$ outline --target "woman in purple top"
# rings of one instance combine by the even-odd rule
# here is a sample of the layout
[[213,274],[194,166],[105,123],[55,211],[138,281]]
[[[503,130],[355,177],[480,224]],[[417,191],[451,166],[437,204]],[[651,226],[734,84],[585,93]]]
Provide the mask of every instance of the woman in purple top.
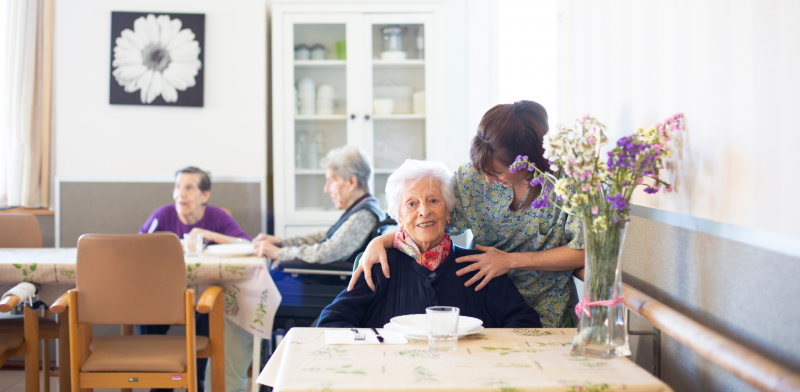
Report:
[[[173,193],[174,204],[167,205],[160,207],[151,215],[140,229],[139,233],[149,233],[157,231],[163,231],[175,233],[181,239],[185,233],[202,234],[206,242],[223,244],[245,240],[248,242],[253,241],[224,210],[207,204],[210,197],[211,182],[208,173],[196,167],[187,167],[176,172],[175,187]],[[169,329],[170,325],[138,325],[138,330],[141,335],[154,334],[165,335]],[[209,336],[208,314],[196,313],[196,335],[201,336]],[[207,359],[197,359],[197,372],[198,384],[202,386],[205,380]],[[161,391],[171,391],[169,388]]]
[[224,210],[207,204],[210,195],[211,182],[207,173],[195,167],[187,167],[176,172],[176,179],[173,194],[174,204],[166,205],[159,208],[151,215],[140,229],[139,233],[162,231],[172,232],[182,239],[185,233],[202,234],[206,242],[222,244],[241,241],[237,239],[252,240]]

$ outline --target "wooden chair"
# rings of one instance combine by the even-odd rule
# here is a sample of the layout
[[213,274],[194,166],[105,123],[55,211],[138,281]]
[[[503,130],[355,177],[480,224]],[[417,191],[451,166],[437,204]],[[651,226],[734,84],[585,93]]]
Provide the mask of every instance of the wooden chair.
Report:
[[0,214],[0,248],[42,248],[42,239],[40,227],[38,221],[34,215],[8,213],[10,214]]
[[[68,293],[71,387],[72,392],[95,388],[185,388],[190,392],[196,392],[196,351],[208,347],[208,338],[195,336],[195,291],[186,289],[186,273],[182,248],[177,237],[169,232],[153,234],[113,235],[86,234],[78,240],[77,269],[77,287]],[[145,325],[178,324],[187,326],[185,337],[160,335],[91,337],[92,324],[133,325]]]
[[207,383],[205,390],[213,392],[225,392],[224,327],[223,296],[223,289],[219,286],[211,286],[203,292],[196,307],[197,312],[205,314],[210,313],[209,320],[209,343],[205,348],[197,351],[197,358],[210,358],[212,384],[210,390]]
[[[10,356],[25,356],[26,391],[39,391],[39,339],[43,340],[42,360],[43,378],[42,382],[45,391],[49,391],[50,385],[50,350],[49,339],[59,339],[59,324],[49,318],[49,312],[44,309],[42,318],[32,309],[25,307],[22,315],[0,318],[0,334],[14,336],[14,338],[2,339],[0,350],[0,367]],[[33,214],[0,214],[0,248],[42,248],[41,230],[38,221]],[[0,303],[0,312],[8,312],[17,305],[20,299],[15,294],[4,298]],[[59,353],[67,353],[62,347],[67,347],[67,340],[59,340]],[[20,343],[17,348],[12,348],[14,342],[18,341],[21,337],[24,343]],[[62,364],[66,363],[67,356],[62,354],[60,360]],[[62,389],[66,386],[64,382],[60,382]],[[66,330],[67,326],[65,322],[62,327]]]
[[[49,340],[58,338],[59,350],[59,361],[62,366],[61,371],[68,368],[68,346],[67,331],[68,325],[63,318],[59,317],[60,324],[48,317],[50,313],[45,309],[43,318],[34,310],[24,306],[23,315],[11,316],[0,319],[0,335],[15,336],[23,339],[24,343],[15,352],[5,351],[9,355],[0,354],[0,366],[11,356],[25,356],[26,391],[39,391],[39,339],[43,340],[43,352],[41,356],[43,373],[42,384],[45,392],[50,390],[50,359]],[[8,312],[16,306],[20,300],[16,295],[9,295],[0,302],[0,312]],[[62,390],[69,387],[69,380],[60,372],[60,380],[59,385]]]

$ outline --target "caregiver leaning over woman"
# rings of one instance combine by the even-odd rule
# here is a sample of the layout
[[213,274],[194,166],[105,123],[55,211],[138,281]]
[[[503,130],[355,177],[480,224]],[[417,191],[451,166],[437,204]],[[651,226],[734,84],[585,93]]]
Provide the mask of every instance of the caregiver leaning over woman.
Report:
[[[584,244],[579,219],[556,208],[534,208],[530,205],[540,196],[541,186],[530,186],[533,174],[528,171],[509,172],[509,168],[517,156],[527,156],[541,171],[549,171],[549,163],[543,156],[542,138],[548,129],[547,113],[540,104],[530,101],[520,101],[513,104],[501,104],[490,109],[482,118],[470,150],[471,162],[460,166],[454,175],[456,202],[446,232],[451,235],[459,235],[469,229],[473,232],[473,244],[485,253],[457,258],[456,263],[468,263],[457,272],[458,276],[474,271],[479,271],[464,285],[469,287],[477,283],[474,290],[480,290],[493,278],[507,274],[523,296],[526,302],[536,310],[544,327],[567,327],[573,325],[571,308],[578,301],[571,272],[584,265]],[[385,248],[393,247],[394,234],[387,234],[372,240],[347,290],[351,290],[362,271],[370,287],[375,290],[370,267],[380,261],[384,276],[390,277]]]

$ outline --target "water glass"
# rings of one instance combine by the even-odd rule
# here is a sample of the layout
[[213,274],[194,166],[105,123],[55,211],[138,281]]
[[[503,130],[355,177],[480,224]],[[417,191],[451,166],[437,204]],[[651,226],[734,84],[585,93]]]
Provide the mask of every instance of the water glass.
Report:
[[429,349],[434,352],[443,352],[454,351],[457,349],[458,329],[458,321],[460,310],[458,307],[436,306],[438,307],[430,307],[426,308]]
[[184,240],[183,242],[185,255],[190,256],[199,256],[202,251],[204,243],[203,240],[203,236],[201,233],[195,234],[188,233],[184,233]]

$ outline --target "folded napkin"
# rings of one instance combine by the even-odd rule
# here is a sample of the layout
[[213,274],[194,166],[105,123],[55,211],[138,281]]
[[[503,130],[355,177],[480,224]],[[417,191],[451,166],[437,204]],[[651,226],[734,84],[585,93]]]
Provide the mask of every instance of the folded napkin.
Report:
[[[374,344],[381,344],[376,337],[373,331],[369,328],[358,328],[358,332],[365,334],[365,340],[355,340],[355,333],[348,329],[331,329],[325,330],[325,339],[327,345],[351,345]],[[384,344],[407,344],[408,341],[402,334],[384,329],[378,329],[379,333],[384,339]]]

